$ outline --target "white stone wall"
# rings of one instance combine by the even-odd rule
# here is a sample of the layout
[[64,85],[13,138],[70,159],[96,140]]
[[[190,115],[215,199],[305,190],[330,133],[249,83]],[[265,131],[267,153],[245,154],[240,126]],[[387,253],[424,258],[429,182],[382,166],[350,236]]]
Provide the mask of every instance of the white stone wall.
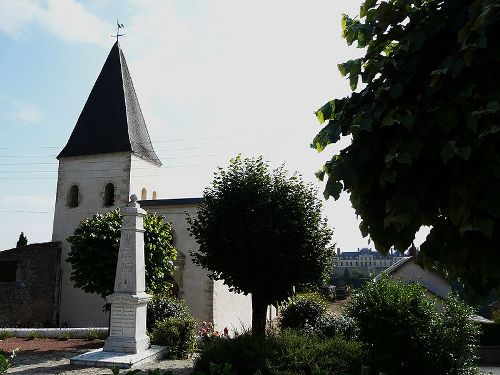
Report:
[[229,291],[228,287],[219,280],[214,283],[213,306],[213,321],[216,330],[222,331],[226,327],[232,332],[237,331],[241,333],[245,329],[250,329],[252,320],[252,310],[251,295],[238,294]]
[[164,216],[167,221],[172,223],[176,249],[185,256],[185,260],[181,278],[176,280],[180,287],[179,296],[186,301],[194,317],[200,321],[213,321],[213,315],[212,298],[213,294],[213,282],[207,277],[207,273],[200,267],[193,264],[189,251],[197,249],[198,245],[193,237],[189,236],[187,229],[188,225],[185,212],[192,214],[196,214],[196,207],[193,205],[175,205],[177,206],[143,207],[148,213],[155,212]]
[[[131,158],[130,189],[130,194],[136,194],[139,200],[144,199],[153,200],[153,192],[156,192],[157,197],[161,197],[158,190],[159,186],[159,174],[160,168],[156,165],[137,156],[132,153]],[[143,188],[147,194],[145,198],[142,197],[142,192]]]
[[[149,175],[157,172],[158,167],[137,157],[129,152],[60,158],[52,241],[62,241],[61,276],[61,296],[59,320],[60,324],[75,327],[108,326],[108,313],[103,313],[102,308],[105,303],[104,299],[94,295],[85,293],[81,290],[73,287],[73,283],[70,279],[71,271],[71,265],[65,261],[71,248],[66,240],[83,219],[97,213],[103,213],[118,207],[122,207],[128,202],[131,192],[135,193],[140,196],[140,190],[144,186],[152,192],[155,188],[155,178],[147,177],[149,183],[145,184],[146,176],[135,179],[134,174]],[[104,190],[107,183],[112,183],[115,187],[115,201],[112,207],[104,207]],[[79,207],[70,208],[68,204],[68,194],[72,185],[77,185],[79,189]]]
[[195,216],[197,210],[195,205],[178,205],[176,206],[144,207],[148,212],[156,212],[165,216],[166,220],[173,223],[175,245],[178,251],[185,255],[185,261],[181,279],[177,280],[180,288],[180,297],[187,302],[194,317],[200,321],[212,321],[217,330],[221,331],[226,327],[230,330],[237,329],[241,332],[242,325],[246,328],[251,328],[251,297],[230,292],[222,281],[213,281],[208,278],[207,272],[193,263],[189,252],[197,249],[198,245],[193,237],[189,235],[185,212]]
[[391,277],[395,279],[402,279],[405,283],[416,282],[421,284],[433,294],[441,298],[446,298],[451,290],[451,286],[444,278],[433,272],[424,269],[410,260],[392,272]]

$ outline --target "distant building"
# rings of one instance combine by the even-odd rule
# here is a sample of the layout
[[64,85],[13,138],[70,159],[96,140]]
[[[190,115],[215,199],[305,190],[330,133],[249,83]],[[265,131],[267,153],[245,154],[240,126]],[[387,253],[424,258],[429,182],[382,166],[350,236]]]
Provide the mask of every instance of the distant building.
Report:
[[337,248],[337,253],[334,259],[333,276],[342,277],[347,269],[351,277],[356,276],[373,276],[380,273],[403,258],[404,254],[398,251],[391,250],[387,255],[383,255],[377,251],[370,248],[357,249],[359,251],[346,252],[342,252]]

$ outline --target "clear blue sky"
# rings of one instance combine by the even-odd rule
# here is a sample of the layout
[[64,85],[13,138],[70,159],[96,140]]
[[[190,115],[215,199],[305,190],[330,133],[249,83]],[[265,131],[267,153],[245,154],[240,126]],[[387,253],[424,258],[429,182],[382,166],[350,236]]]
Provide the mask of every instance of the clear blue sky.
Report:
[[[336,70],[336,65],[361,53],[341,40],[341,13],[356,14],[361,0],[317,0],[305,2],[217,0],[213,1],[91,0],[87,1],[65,0],[0,0],[0,154],[0,250],[14,246],[21,231],[25,232],[30,242],[47,241],[51,238],[57,164],[55,157],[67,140],[113,42],[117,19],[126,26],[121,42],[155,149],[163,162],[160,198],[200,196],[217,166],[225,166],[230,158],[241,152],[245,156],[262,155],[275,166],[285,162],[288,169],[300,173],[323,191],[313,174],[335,152],[332,146],[320,155],[308,147],[319,127],[313,112],[328,100],[350,94],[349,85]],[[339,202],[325,201],[325,213],[335,231],[335,241],[342,249],[349,250],[368,245],[359,233],[357,220],[347,198],[343,196]]]

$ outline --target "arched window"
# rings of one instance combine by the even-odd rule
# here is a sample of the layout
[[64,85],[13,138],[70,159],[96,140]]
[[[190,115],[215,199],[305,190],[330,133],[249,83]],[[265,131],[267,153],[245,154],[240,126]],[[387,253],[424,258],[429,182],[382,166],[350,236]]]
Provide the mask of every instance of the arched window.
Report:
[[113,206],[115,201],[115,188],[113,184],[112,183],[108,183],[105,187],[103,205],[106,207]]
[[157,199],[157,195],[156,191],[153,191],[152,195],[152,199],[155,200]]
[[147,198],[147,192],[146,188],[143,188],[141,192],[141,200],[146,200]]
[[79,205],[79,187],[76,185],[72,185],[69,191],[68,198],[68,207],[72,208],[80,206]]

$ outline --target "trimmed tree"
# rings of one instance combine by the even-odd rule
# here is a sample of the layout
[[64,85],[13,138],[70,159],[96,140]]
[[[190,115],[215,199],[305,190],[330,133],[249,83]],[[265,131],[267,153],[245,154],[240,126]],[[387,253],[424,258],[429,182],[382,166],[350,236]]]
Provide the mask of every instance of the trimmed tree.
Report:
[[28,242],[27,238],[23,232],[21,232],[18,240],[16,244],[16,247],[26,246],[28,243]]
[[[104,298],[113,292],[120,241],[121,227],[124,218],[118,208],[105,214],[97,214],[83,220],[75,230],[74,234],[68,238],[71,248],[67,261],[72,265],[71,279],[75,287],[80,288],[86,292],[98,294]],[[145,268],[146,291],[152,295],[160,296],[168,294],[172,286],[172,278],[177,252],[173,245],[172,227],[170,223],[164,222],[164,217],[153,214],[144,216]]]
[[219,168],[211,185],[204,190],[203,199],[196,217],[188,217],[189,231],[199,244],[199,250],[191,253],[194,262],[209,271],[211,279],[222,280],[233,291],[252,295],[252,333],[265,334],[267,306],[284,301],[293,294],[293,287],[308,284],[320,284],[328,276],[334,251],[328,247],[332,234],[321,214],[321,202],[317,199],[315,190],[297,175],[289,176],[283,167],[273,170],[260,157],[255,159],[243,159],[239,156],[231,161],[227,169]]
[[317,177],[327,179],[324,196],[338,199],[342,190],[347,191],[357,215],[361,217],[360,229],[364,236],[370,236],[379,251],[387,253],[392,246],[401,249],[409,247],[421,226],[432,226],[430,234],[421,247],[421,257],[428,267],[438,261],[455,277],[459,276],[475,291],[481,294],[500,284],[500,194],[500,75],[495,73],[500,62],[500,11],[497,1],[477,0],[438,1],[365,0],[358,17],[342,17],[343,35],[349,45],[355,42],[367,52],[363,57],[338,65],[341,74],[348,77],[354,91],[360,78],[365,86],[347,97],[330,101],[316,112],[320,123],[328,122],[315,138],[312,146],[320,151],[343,136],[352,137],[352,142],[325,164]]

